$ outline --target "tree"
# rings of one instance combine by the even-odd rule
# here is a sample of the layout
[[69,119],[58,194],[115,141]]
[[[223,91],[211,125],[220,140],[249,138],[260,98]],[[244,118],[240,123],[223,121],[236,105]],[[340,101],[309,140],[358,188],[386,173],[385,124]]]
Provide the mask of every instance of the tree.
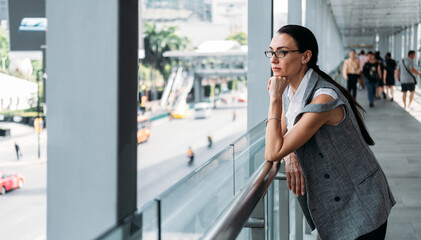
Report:
[[229,35],[226,39],[227,40],[234,40],[240,43],[240,45],[247,45],[247,34],[243,32],[239,32],[239,33]]
[[145,23],[144,33],[145,35],[144,39],[145,55],[144,63],[158,70],[167,80],[169,73],[166,69],[166,65],[169,64],[169,59],[162,56],[165,51],[176,50],[185,50],[190,44],[190,40],[186,37],[180,37],[176,32],[179,28],[174,26],[158,28],[155,23]]
[[[5,30],[1,29],[0,30],[0,69],[2,72],[2,65],[1,67],[2,62],[2,58],[8,58],[9,46],[8,34]],[[7,70],[9,63],[8,59],[6,59],[6,64],[5,69],[6,67],[6,73],[8,72]]]

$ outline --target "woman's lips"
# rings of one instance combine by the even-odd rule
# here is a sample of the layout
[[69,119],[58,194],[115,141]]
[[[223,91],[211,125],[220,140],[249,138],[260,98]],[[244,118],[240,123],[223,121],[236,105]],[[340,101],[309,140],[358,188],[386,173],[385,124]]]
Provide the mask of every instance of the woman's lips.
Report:
[[272,69],[275,73],[275,71],[280,71],[282,69],[277,67],[272,67]]

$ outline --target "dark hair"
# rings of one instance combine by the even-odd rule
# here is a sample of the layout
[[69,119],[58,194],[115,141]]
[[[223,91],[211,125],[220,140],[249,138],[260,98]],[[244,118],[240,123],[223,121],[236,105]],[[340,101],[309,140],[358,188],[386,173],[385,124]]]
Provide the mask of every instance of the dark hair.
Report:
[[312,56],[310,60],[307,64],[308,67],[313,69],[317,73],[326,81],[332,84],[340,90],[342,94],[346,97],[357,120],[360,130],[367,144],[374,145],[374,141],[373,140],[368,132],[363,120],[362,116],[357,107],[365,112],[361,105],[357,102],[345,88],[340,85],[335,81],[327,74],[321,70],[317,64],[318,56],[318,44],[316,39],[313,33],[309,29],[302,26],[296,25],[285,25],[276,32],[279,34],[287,34],[293,38],[297,46],[301,53],[306,52],[304,51],[308,50],[312,52]]
[[366,54],[369,55],[373,55],[375,54],[371,51],[370,51]]
[[412,54],[415,54],[415,51],[411,50],[408,52],[408,56]]
[[391,53],[389,52],[387,52],[385,56],[386,60],[388,57],[390,60],[391,56]]
[[381,58],[380,51],[376,51],[374,55],[375,55],[375,59],[377,60],[381,60]]
[[351,49],[348,51],[356,53],[357,52],[353,49]]
[[363,50],[361,50],[360,53],[361,54],[365,55],[365,51]]

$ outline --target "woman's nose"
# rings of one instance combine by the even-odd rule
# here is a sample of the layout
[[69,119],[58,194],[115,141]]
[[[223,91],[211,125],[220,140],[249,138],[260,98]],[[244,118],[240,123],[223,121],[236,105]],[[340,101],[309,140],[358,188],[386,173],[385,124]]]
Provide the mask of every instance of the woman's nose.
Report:
[[280,63],[279,62],[278,58],[274,55],[272,55],[271,60],[270,62],[274,64]]

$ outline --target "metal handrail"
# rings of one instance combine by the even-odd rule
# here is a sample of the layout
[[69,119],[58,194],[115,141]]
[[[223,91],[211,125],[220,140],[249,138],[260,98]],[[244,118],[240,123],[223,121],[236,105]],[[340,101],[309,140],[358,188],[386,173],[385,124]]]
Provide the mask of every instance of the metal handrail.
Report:
[[259,168],[250,178],[248,183],[243,190],[238,193],[220,216],[216,219],[214,224],[205,232],[202,238],[204,240],[217,240],[234,239],[238,236],[251,215],[254,209],[260,200],[265,194],[268,188],[274,179],[278,171],[280,164],[279,162],[271,162],[266,161]]

